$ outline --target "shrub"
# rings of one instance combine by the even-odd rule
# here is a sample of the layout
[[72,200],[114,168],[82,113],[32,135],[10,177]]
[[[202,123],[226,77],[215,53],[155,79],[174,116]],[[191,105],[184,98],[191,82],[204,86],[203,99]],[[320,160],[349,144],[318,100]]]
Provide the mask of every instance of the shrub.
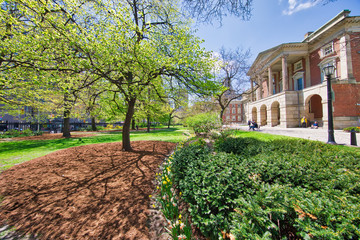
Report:
[[250,138],[227,138],[217,140],[216,145],[217,153],[213,153],[205,146],[198,144],[190,145],[174,153],[173,166],[175,183],[183,194],[183,198],[188,204],[193,223],[197,225],[204,235],[211,239],[218,239],[221,231],[230,233],[237,239],[359,239],[360,209],[360,154],[355,151],[338,150],[334,146],[322,143],[298,139],[290,140],[277,140],[270,142],[264,142]]
[[202,113],[204,114],[200,114],[187,118],[186,121],[186,125],[190,127],[194,130],[195,134],[199,134],[203,133],[206,134],[210,133],[211,130],[213,130],[221,128],[221,122],[218,115],[213,113]]
[[33,131],[29,129],[27,129],[23,131],[15,130],[16,129],[12,129],[10,130],[5,132],[1,134],[0,133],[0,138],[9,138],[18,137],[35,136],[41,135],[44,133],[40,131]]
[[353,130],[358,133],[360,133],[360,127],[346,127],[348,128],[344,128],[343,131],[350,132]]
[[222,152],[238,154],[249,156],[255,155],[261,152],[262,146],[262,142],[256,139],[252,138],[233,138],[229,137],[231,138],[219,138],[215,143],[215,147],[217,151]]

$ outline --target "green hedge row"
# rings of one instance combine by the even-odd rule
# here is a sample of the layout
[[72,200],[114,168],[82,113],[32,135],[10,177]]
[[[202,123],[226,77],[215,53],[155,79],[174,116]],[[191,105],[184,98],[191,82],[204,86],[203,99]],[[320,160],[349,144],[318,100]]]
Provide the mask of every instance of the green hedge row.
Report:
[[200,229],[204,235],[212,239],[218,239],[222,232],[229,232],[238,239],[360,239],[360,153],[335,150],[332,146],[317,142],[302,140],[278,140],[271,142],[264,142],[250,138],[229,138],[220,140],[215,144],[217,152],[212,152],[206,147],[198,144],[188,146],[175,153],[172,165],[174,172],[174,180],[182,194],[182,198],[189,204],[189,210],[193,221]]
[[33,131],[29,129],[28,129],[21,131],[13,129],[10,130],[5,132],[1,132],[0,134],[0,138],[9,138],[18,137],[35,136],[41,135],[44,133],[40,131]]

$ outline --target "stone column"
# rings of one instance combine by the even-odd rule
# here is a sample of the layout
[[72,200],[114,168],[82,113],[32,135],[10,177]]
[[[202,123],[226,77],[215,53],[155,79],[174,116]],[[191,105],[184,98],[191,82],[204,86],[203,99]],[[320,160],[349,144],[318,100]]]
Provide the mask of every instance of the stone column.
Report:
[[271,67],[269,67],[268,70],[268,80],[269,78],[268,84],[269,82],[268,89],[269,93],[268,94],[269,96],[273,95],[273,87],[272,72]]
[[263,98],[262,91],[263,93],[263,89],[262,80],[263,80],[261,76],[258,77],[259,89],[259,99],[262,99]]
[[311,82],[310,79],[311,81],[310,77],[311,79],[310,70],[310,57],[308,54],[305,59],[305,79],[307,80],[303,82],[305,82],[304,86],[305,84],[304,88],[310,87],[311,86]]
[[285,54],[282,58],[282,77],[283,91],[289,90],[288,89],[288,73],[287,66],[288,68],[287,61],[287,57]]
[[293,85],[293,80],[294,82],[293,77],[293,73],[292,75],[293,69],[292,64],[290,64],[289,66],[288,77],[289,80],[288,81],[289,86],[288,84],[288,89],[286,90],[294,90],[295,88]]
[[250,102],[254,101],[254,92],[253,83],[253,79],[252,78],[250,79],[251,83],[251,93]]
[[277,72],[275,74],[275,93],[279,93],[280,91],[280,83],[279,85],[280,79],[280,74],[281,73]]

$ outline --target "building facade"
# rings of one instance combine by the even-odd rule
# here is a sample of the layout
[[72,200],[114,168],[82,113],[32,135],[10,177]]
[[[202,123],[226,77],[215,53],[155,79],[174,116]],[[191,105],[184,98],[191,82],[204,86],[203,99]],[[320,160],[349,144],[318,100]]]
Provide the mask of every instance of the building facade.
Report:
[[305,115],[310,122],[318,121],[320,126],[327,127],[328,123],[327,100],[327,82],[322,70],[324,66],[332,65],[336,68],[335,73],[332,77],[332,92],[334,129],[340,129],[350,126],[360,126],[360,16],[349,16],[350,11],[344,10],[316,31],[307,33],[303,42],[285,43],[262,52],[258,55],[248,72],[251,82],[251,94],[245,106],[246,120],[254,120],[261,125],[286,127],[300,127],[300,119]]
[[245,115],[243,101],[237,100],[233,100],[225,110],[223,116],[223,122],[227,124],[239,124],[245,122]]

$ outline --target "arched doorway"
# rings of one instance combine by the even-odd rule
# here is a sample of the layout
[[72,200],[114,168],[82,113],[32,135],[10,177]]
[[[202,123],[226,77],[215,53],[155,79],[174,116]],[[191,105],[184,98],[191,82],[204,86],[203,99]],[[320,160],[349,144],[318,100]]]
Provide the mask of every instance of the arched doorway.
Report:
[[322,99],[320,95],[319,95],[316,94],[309,97],[308,98],[307,104],[306,104],[308,108],[308,115],[310,122],[318,121],[322,126],[323,120],[323,110]]
[[280,124],[280,106],[279,102],[276,101],[272,103],[271,108],[271,126],[276,126]]
[[262,105],[260,108],[260,125],[263,126],[267,124],[267,109],[266,105]]
[[253,107],[252,112],[252,120],[256,122],[257,122],[257,108],[255,107]]

